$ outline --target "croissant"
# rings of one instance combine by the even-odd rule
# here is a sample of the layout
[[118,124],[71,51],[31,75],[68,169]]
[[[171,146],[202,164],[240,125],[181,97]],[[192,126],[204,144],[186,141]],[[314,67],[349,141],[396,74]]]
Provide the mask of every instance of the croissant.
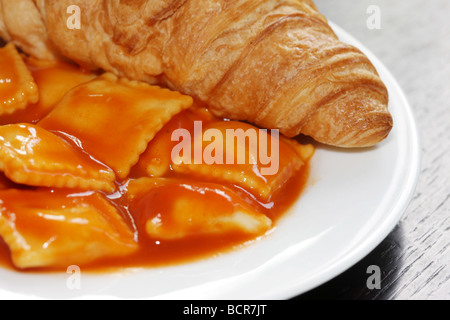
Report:
[[[0,36],[6,41],[12,41],[27,54],[44,59],[67,58],[86,68],[105,70],[128,78],[160,84],[189,95],[205,103],[216,116],[249,122],[265,128],[278,129],[286,136],[308,135],[322,143],[343,147],[362,147],[373,146],[387,137],[393,126],[393,121],[388,109],[388,93],[374,66],[361,51],[340,41],[311,0],[64,0],[0,0]],[[79,28],[72,28],[69,22],[77,17],[77,10],[71,11],[74,6],[79,9]]]

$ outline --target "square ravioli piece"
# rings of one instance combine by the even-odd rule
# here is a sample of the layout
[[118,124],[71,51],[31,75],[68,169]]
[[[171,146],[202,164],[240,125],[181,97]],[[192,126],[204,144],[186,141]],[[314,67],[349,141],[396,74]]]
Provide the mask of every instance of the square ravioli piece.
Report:
[[10,249],[12,261],[17,268],[66,267],[73,265],[84,265],[103,258],[120,257],[133,253],[137,248],[133,233],[113,206],[101,195],[95,192],[89,192],[78,194],[73,194],[63,190],[38,189],[33,191],[15,190],[0,190],[0,235]]
[[6,114],[10,114],[18,110],[24,109],[31,103],[36,103],[39,99],[39,93],[38,88],[31,74],[14,45],[11,43],[0,49],[0,55],[3,59],[0,59],[0,115]]
[[155,178],[141,178],[128,183],[128,196],[131,200],[129,209],[135,220],[138,230],[153,239],[176,240],[192,236],[237,234],[257,236],[262,235],[272,227],[271,219],[256,210],[230,189],[218,184],[188,181],[190,180]]
[[115,176],[113,171],[105,166],[95,161],[56,135],[42,128],[29,124],[17,124],[13,125],[0,126],[0,171],[4,172],[7,177],[15,183],[33,186],[68,188],[93,189],[111,192],[115,191]]
[[207,180],[219,183],[227,183],[237,185],[245,189],[263,201],[270,201],[271,196],[295,175],[312,155],[315,149],[310,145],[304,147],[297,142],[281,136],[275,136],[268,131],[260,129],[246,123],[234,121],[222,121],[207,125],[197,132],[191,145],[187,145],[182,140],[179,154],[173,156],[173,170],[179,173],[192,175],[203,180]]
[[191,133],[192,137],[194,134],[194,125],[196,121],[200,121],[204,124],[211,124],[214,120],[213,116],[205,109],[197,108],[193,107],[178,114],[169,122],[162,129],[149,144],[146,151],[141,156],[138,163],[136,164],[135,169],[139,176],[162,177],[169,173],[172,164],[171,155],[172,151],[178,142],[172,140],[172,135],[178,130],[186,130]]
[[193,102],[192,98],[179,93],[142,83],[120,79],[110,74],[106,74],[90,82],[77,87],[70,91],[52,111],[38,125],[48,130],[61,133],[74,139],[86,152],[107,165],[115,171],[119,179],[123,179],[127,177],[132,166],[138,162],[140,156],[146,149],[148,144],[170,119],[183,110],[189,108]]
[[84,71],[69,63],[60,61],[56,62],[39,61],[29,58],[25,60],[38,87],[39,91],[39,101],[33,104],[29,104],[25,109],[17,110],[11,114],[5,114],[0,116],[0,124],[29,123],[36,123],[49,113],[52,109],[62,98],[69,90],[81,84],[89,81],[95,78],[95,74]]

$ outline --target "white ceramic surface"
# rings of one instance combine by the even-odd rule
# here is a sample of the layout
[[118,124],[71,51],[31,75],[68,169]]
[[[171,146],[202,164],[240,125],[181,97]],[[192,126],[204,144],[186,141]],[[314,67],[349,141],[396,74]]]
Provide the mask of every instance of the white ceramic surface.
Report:
[[152,269],[135,269],[120,273],[99,275],[81,274],[81,288],[76,290],[68,289],[69,274],[26,274],[0,269],[0,299],[43,299],[50,298],[65,299],[69,298],[98,299],[285,299],[298,295],[326,282],[349,268],[371,252],[392,230],[400,219],[412,196],[419,174],[420,152],[417,129],[410,107],[396,81],[379,60],[359,43],[339,27],[332,25],[341,39],[358,47],[372,60],[389,90],[390,96],[390,109],[394,117],[395,127],[388,139],[373,149],[361,151],[349,151],[320,146],[312,162],[311,183],[290,213],[283,218],[271,234],[240,250],[202,261],[183,265]]

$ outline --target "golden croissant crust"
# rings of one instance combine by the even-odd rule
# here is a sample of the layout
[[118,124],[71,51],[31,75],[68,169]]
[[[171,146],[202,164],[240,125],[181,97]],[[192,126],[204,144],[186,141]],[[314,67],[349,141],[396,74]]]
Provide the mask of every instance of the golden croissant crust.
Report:
[[[162,84],[207,103],[213,113],[218,116],[250,122],[265,128],[278,129],[287,136],[292,137],[301,133],[311,136],[319,142],[344,147],[360,147],[371,146],[386,138],[394,124],[388,109],[388,92],[369,59],[357,49],[339,41],[323,16],[319,13],[311,0],[127,0],[120,1],[96,0],[0,0],[0,36],[8,41],[12,40],[26,52],[37,57],[54,57],[62,55],[92,69],[99,68],[133,79]],[[67,8],[72,5],[80,7],[81,29],[70,29],[67,25],[68,15]],[[34,8],[24,12],[23,7]]]

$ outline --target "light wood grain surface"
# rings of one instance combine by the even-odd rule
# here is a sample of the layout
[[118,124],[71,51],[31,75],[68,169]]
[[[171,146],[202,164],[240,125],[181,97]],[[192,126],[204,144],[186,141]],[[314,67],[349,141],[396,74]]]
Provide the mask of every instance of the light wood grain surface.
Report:
[[[332,281],[296,299],[450,299],[450,117],[450,1],[446,0],[315,0],[316,4],[324,15],[354,36],[379,57],[397,79],[405,93],[413,109],[420,132],[422,149],[422,163],[421,176],[413,199],[398,226],[380,246],[356,266]],[[371,290],[367,288],[367,268],[371,265],[378,265],[382,272],[381,290]],[[368,8],[373,5],[379,7],[381,20],[380,29],[371,29],[366,25],[369,18]]]

